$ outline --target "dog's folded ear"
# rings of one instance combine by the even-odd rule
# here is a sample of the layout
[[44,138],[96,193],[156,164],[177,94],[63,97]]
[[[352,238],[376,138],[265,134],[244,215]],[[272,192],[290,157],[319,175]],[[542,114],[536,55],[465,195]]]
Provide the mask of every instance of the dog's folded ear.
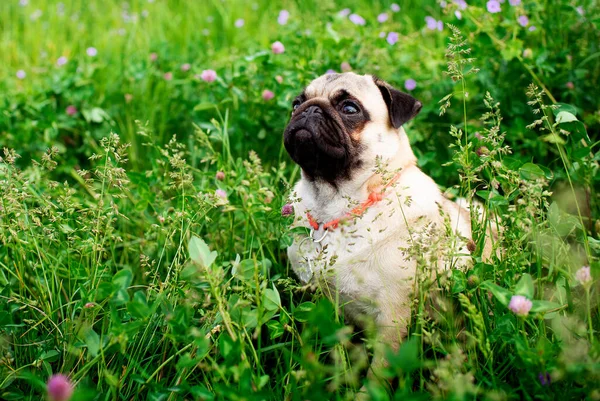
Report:
[[375,77],[373,77],[375,83],[379,89],[386,104],[388,109],[389,120],[393,127],[397,129],[405,123],[409,121],[419,113],[422,107],[421,103],[413,97],[394,88],[385,82]]

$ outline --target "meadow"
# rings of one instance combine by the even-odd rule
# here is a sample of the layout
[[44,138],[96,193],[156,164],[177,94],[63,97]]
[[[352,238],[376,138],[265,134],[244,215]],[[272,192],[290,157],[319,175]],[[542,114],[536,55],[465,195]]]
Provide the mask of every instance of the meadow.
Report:
[[[600,400],[600,149],[600,6],[596,0],[365,1],[117,0],[2,0],[0,8],[0,400],[351,400],[364,384],[372,400]],[[486,227],[474,226],[473,268],[435,273],[424,262],[416,278],[409,335],[398,352],[387,352],[389,365],[379,379],[366,376],[375,334],[344,319],[343,310],[318,291],[307,291],[290,269],[285,250],[293,241],[288,196],[300,173],[281,145],[293,98],[314,78],[331,70],[374,74],[421,100],[424,109],[406,128],[420,166],[449,196],[481,202],[499,226],[498,251],[488,263],[480,255]],[[514,299],[524,301],[527,307],[515,308]]]

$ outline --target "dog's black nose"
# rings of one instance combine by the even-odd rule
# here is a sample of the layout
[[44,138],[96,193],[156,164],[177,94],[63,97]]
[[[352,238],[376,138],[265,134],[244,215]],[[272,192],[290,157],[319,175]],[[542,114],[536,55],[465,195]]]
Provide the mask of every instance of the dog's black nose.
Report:
[[322,114],[323,112],[321,108],[319,106],[315,105],[311,105],[307,109],[306,108],[302,114],[306,116],[310,116],[312,114]]

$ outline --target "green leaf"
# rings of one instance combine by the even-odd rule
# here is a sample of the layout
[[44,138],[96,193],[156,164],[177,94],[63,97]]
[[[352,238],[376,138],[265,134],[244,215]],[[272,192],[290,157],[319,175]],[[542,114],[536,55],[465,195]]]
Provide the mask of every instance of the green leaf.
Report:
[[127,289],[130,285],[132,281],[132,271],[128,269],[123,269],[115,274],[113,277],[112,282],[114,286],[118,289],[122,289],[123,290]]
[[284,331],[284,327],[279,321],[275,320],[269,320],[266,324],[269,330],[269,335],[271,340],[275,339],[283,335]]
[[467,285],[467,281],[465,273],[457,269],[453,269],[455,270],[452,270],[452,282],[453,280],[452,289],[452,293],[455,294],[462,292],[466,289]]
[[529,299],[533,299],[534,295],[534,291],[533,280],[530,274],[526,273],[522,275],[522,276],[515,286],[515,294],[519,295],[523,295]]
[[511,292],[506,289],[499,286],[495,284],[490,281],[484,281],[481,285],[482,288],[489,290],[492,294],[502,305],[507,306],[509,303],[512,296]]
[[293,312],[293,316],[295,320],[301,322],[305,322],[308,320],[310,313],[314,310],[315,306],[315,304],[311,302],[305,302],[300,304],[295,307]]
[[110,116],[102,109],[98,107],[94,107],[94,108],[87,110],[83,110],[82,113],[84,117],[87,122],[100,123],[101,123],[106,120],[106,121],[110,120]]
[[542,300],[533,300],[532,303],[532,307],[530,311],[530,313],[543,313],[552,310],[560,309],[562,306],[559,304],[554,302]]
[[122,289],[119,289],[113,296],[110,301],[111,304],[117,306],[125,305],[130,299],[129,295],[126,290]]
[[572,122],[574,121],[578,121],[577,117],[573,114],[567,111],[560,111],[556,116],[556,120],[559,124],[564,123]]
[[211,109],[216,108],[216,105],[214,103],[210,102],[204,102],[197,105],[193,108],[193,111],[202,111]]
[[419,353],[420,343],[416,337],[411,337],[408,341],[402,344],[397,354],[388,351],[387,357],[391,367],[400,370],[405,373],[409,373],[417,369],[421,366],[421,362],[419,358]]
[[92,357],[98,356],[97,355],[100,348],[100,339],[97,333],[91,328],[86,332],[85,337],[85,342],[87,346],[89,352]]
[[216,259],[219,254],[215,251],[211,251],[205,241],[201,239],[196,236],[192,236],[188,244],[188,248],[190,259],[201,266],[205,268],[210,267]]
[[264,293],[262,298],[263,304],[266,310],[271,310],[269,311],[278,310],[281,306],[281,302],[279,294],[273,285],[273,289],[266,289]]
[[533,180],[545,177],[544,171],[537,165],[532,163],[525,163],[519,170],[519,174],[521,178],[529,180]]

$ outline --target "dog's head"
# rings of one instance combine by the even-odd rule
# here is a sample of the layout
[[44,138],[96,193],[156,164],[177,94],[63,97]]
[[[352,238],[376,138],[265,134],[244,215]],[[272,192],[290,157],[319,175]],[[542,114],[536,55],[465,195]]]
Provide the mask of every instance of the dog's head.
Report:
[[284,132],[284,145],[293,160],[300,165],[307,178],[312,180],[319,179],[334,183],[341,179],[351,179],[354,170],[374,167],[376,156],[391,157],[397,152],[399,144],[400,127],[418,114],[422,106],[420,102],[409,95],[395,89],[383,81],[369,75],[362,76],[352,73],[328,74],[315,79],[292,103],[293,112],[289,123]]

